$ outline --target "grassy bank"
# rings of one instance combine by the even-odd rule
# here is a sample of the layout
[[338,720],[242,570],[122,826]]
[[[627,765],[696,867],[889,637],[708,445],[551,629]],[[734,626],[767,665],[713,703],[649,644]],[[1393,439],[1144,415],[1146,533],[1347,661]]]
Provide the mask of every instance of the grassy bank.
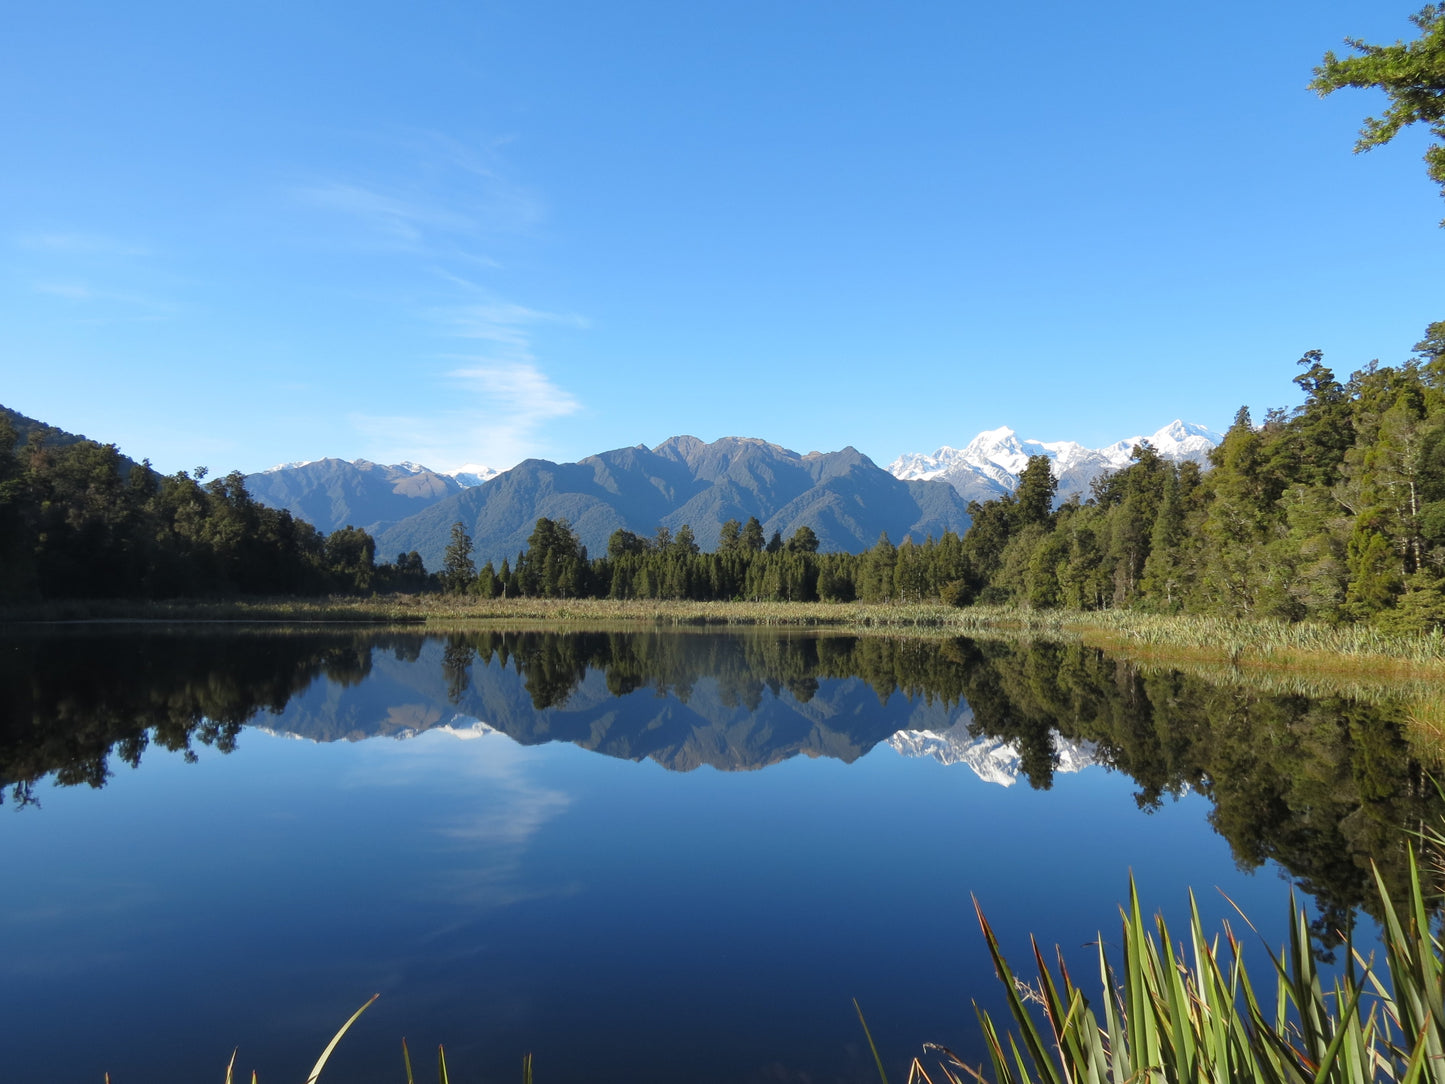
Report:
[[369,597],[143,601],[120,600],[66,601],[6,607],[0,613],[5,623],[127,620],[244,622],[405,624],[441,628],[478,623],[591,627],[613,625],[824,628],[842,630],[933,630],[950,634],[1015,638],[1076,639],[1142,663],[1225,672],[1258,671],[1275,675],[1368,681],[1369,685],[1445,681],[1445,636],[1387,634],[1366,626],[1331,626],[1197,616],[1155,615],[1119,610],[1090,612],[974,606],[960,609],[933,603],[902,604],[745,602],[698,602],[671,600],[493,599],[443,595],[393,595]]
[[863,604],[746,602],[697,602],[680,600],[492,599],[446,595],[390,595],[366,598],[338,596],[322,599],[281,598],[206,600],[72,600],[0,607],[0,620],[10,623],[101,621],[186,621],[362,623],[415,624],[448,628],[471,623],[510,624],[544,624],[579,628],[623,624],[658,626],[788,626],[851,629],[886,628],[948,628],[957,625],[960,611],[937,604]]

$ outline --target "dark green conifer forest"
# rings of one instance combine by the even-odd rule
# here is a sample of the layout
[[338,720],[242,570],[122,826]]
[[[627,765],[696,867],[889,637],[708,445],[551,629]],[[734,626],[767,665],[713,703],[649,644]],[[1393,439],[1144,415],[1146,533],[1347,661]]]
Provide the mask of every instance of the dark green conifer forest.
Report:
[[247,492],[240,472],[207,481],[205,468],[165,476],[123,458],[115,447],[31,426],[24,444],[17,446],[16,431],[8,416],[0,416],[0,600],[21,601],[75,598],[162,598],[240,595],[304,595],[422,589],[430,582],[417,556],[400,554],[395,564],[375,564],[375,543],[365,531],[347,526],[324,536],[308,523],[256,502]]

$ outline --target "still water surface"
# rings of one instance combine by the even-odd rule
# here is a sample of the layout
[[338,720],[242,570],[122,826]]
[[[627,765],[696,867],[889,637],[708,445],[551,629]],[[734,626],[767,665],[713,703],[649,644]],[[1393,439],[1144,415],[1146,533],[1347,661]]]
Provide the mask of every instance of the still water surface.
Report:
[[0,1015],[5,1079],[136,1082],[220,1079],[231,1053],[264,1084],[302,1079],[330,1034],[372,992],[383,995],[344,1040],[322,1081],[402,1081],[402,1036],[430,1079],[438,1042],[456,1081],[518,1081],[522,1054],[534,1052],[538,1080],[876,1081],[850,999],[859,999],[893,1075],[929,1040],[981,1060],[972,1003],[1000,1004],[970,901],[976,895],[1019,966],[1032,931],[1086,967],[1094,937],[1117,941],[1117,910],[1132,870],[1146,906],[1181,921],[1192,884],[1211,924],[1233,913],[1216,885],[1278,943],[1290,880],[1301,885],[1327,935],[1365,898],[1369,856],[1397,875],[1404,832],[1440,812],[1391,705],[1249,695],[1174,674],[1143,675],[1090,649],[796,634],[281,632],[196,629],[77,631],[0,638],[1,810]]

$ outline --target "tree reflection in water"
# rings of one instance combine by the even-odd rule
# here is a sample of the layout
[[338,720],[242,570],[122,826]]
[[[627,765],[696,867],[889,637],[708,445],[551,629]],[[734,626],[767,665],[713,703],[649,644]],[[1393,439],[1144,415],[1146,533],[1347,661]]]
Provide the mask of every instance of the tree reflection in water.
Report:
[[[424,701],[428,720],[515,704],[489,722],[524,744],[563,739],[616,756],[651,757],[669,767],[756,768],[803,752],[852,760],[892,734],[920,703],[971,715],[971,735],[1011,744],[1030,785],[1048,790],[1058,763],[1057,738],[1093,743],[1099,763],[1130,776],[1142,811],[1192,789],[1212,802],[1211,822],[1245,869],[1276,861],[1318,901],[1317,933],[1327,945],[1347,928],[1349,911],[1370,898],[1369,863],[1375,861],[1393,889],[1406,885],[1405,846],[1422,826],[1440,824],[1442,800],[1407,737],[1404,702],[1261,694],[1170,671],[1147,672],[1082,645],[748,631],[565,632],[484,630],[434,636],[405,630],[243,631],[199,627],[152,630],[67,630],[0,638],[0,794],[21,807],[36,802],[40,782],[101,787],[111,775],[112,757],[134,767],[151,744],[193,758],[196,744],[230,752],[247,724],[275,725],[290,701],[321,680],[362,695],[379,659],[397,664],[410,699]],[[379,733],[386,711],[371,704],[346,724],[282,720],[320,741]],[[618,712],[618,698],[636,701],[635,711]],[[606,692],[579,704],[582,688]]]

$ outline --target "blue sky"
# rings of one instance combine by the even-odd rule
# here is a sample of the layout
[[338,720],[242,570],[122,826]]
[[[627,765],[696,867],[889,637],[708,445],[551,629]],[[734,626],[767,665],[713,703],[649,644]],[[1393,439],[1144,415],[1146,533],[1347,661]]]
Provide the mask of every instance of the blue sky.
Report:
[[1384,108],[1379,92],[1341,92],[1323,101],[1306,89],[1314,65],[1347,35],[1378,42],[1413,36],[1406,6],[1354,0],[1193,5],[786,2],[75,4],[10,5],[0,66],[0,323],[0,403],[175,470],[204,464],[217,472],[327,456],[506,467],[530,455],[560,460],[679,434],[759,436],[804,452],[853,445],[881,464],[1007,423],[1025,437],[1100,445],[1183,418],[1223,429],[1239,407],[1293,406],[1295,358],[1316,347],[1342,375],[1371,360],[1403,362],[1428,322],[1445,317],[1445,204],[1423,170],[1424,132],[1363,156],[1350,153],[1361,119]]

